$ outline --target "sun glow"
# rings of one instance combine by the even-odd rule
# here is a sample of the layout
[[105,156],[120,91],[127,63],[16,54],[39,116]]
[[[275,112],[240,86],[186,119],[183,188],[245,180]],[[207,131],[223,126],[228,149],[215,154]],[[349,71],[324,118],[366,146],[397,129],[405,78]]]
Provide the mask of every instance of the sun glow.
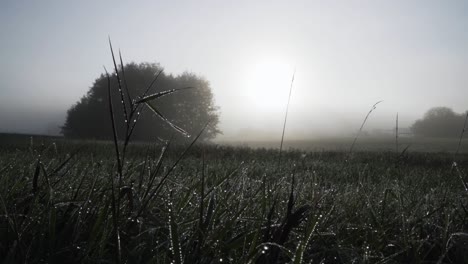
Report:
[[275,58],[257,60],[255,63],[250,64],[247,68],[244,87],[246,102],[250,105],[255,112],[266,113],[283,111],[286,105],[288,99],[289,89],[293,72],[294,70],[292,66],[283,60]]

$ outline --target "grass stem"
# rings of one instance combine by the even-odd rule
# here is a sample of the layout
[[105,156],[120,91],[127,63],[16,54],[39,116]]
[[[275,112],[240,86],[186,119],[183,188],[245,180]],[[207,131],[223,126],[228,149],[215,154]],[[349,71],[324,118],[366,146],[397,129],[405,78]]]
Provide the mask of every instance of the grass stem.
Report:
[[281,157],[284,140],[285,131],[287,120],[290,102],[293,86],[294,81],[295,77],[296,70],[294,70],[293,75],[291,81],[289,92],[288,100],[286,108],[284,121],[283,124],[282,134],[280,146],[278,161],[278,169],[280,168],[281,162]]

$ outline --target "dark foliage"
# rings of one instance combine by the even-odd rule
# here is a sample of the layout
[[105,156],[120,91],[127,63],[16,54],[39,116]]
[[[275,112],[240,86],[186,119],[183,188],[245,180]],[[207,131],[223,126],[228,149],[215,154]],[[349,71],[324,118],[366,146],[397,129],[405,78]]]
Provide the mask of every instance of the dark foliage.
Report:
[[412,132],[417,136],[434,137],[460,137],[460,132],[463,128],[466,113],[462,114],[455,113],[452,109],[445,107],[434,107],[427,111],[422,119],[417,120],[411,127]]
[[[187,72],[177,76],[167,75],[162,72],[146,95],[167,90],[186,87],[195,87],[177,93],[159,98],[151,102],[166,117],[175,124],[181,127],[192,135],[197,134],[209,120],[210,124],[206,129],[201,140],[210,140],[220,133],[218,126],[219,121],[218,108],[214,105],[213,96],[209,83],[206,79]],[[102,73],[96,80],[86,95],[68,110],[66,122],[62,128],[62,132],[65,137],[106,140],[112,139],[112,128],[108,110],[107,89],[107,77]],[[155,77],[163,69],[159,64],[149,63],[131,63],[124,66],[125,79],[122,83],[127,85],[130,97],[135,103],[143,95]],[[141,141],[154,140],[158,138],[165,139],[170,139],[174,131],[171,127],[152,112],[145,104],[141,104],[140,115],[127,122],[138,121],[131,139]],[[111,96],[114,103],[117,130],[117,134],[121,137],[125,134],[125,115],[115,72],[111,77]],[[174,140],[183,140],[182,136],[176,133]],[[126,93],[124,99],[128,108],[129,104]]]

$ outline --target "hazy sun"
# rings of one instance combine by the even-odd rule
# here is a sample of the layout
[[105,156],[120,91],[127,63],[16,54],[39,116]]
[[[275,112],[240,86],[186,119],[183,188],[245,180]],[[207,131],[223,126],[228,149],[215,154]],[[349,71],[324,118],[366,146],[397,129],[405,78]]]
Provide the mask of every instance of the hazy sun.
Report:
[[255,111],[262,112],[274,112],[283,111],[287,102],[292,75],[294,70],[289,63],[278,58],[267,58],[258,60],[247,66],[244,87],[246,101]]

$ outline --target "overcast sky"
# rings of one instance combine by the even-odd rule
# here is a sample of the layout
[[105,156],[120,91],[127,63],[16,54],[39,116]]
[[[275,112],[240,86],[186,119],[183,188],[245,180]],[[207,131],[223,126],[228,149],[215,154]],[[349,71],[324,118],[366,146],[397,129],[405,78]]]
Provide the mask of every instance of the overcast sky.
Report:
[[102,65],[112,68],[107,38],[111,37],[115,47],[120,48],[126,62],[159,62],[167,73],[177,74],[187,71],[202,75],[210,81],[221,116],[220,128],[225,132],[222,138],[228,139],[238,136],[248,137],[259,131],[266,132],[265,137],[280,135],[290,82],[295,67],[296,75],[293,87],[287,133],[299,137],[337,133],[341,131],[358,129],[363,118],[375,102],[384,100],[372,114],[367,126],[393,129],[395,116],[398,111],[403,126],[408,126],[432,106],[449,106],[459,113],[468,110],[468,1],[377,1],[309,1],[83,1],[41,1],[1,0],[0,8],[0,132],[46,133],[52,132],[63,123],[68,108],[82,97],[102,71]]

